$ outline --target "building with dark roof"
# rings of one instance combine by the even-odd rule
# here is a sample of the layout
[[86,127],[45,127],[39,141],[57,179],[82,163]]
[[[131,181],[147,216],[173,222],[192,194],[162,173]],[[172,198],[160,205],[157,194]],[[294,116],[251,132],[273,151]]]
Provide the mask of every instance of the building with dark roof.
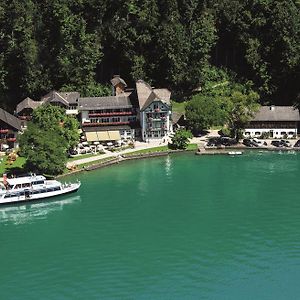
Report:
[[112,141],[124,139],[134,139],[137,133],[138,128],[137,123],[137,110],[131,101],[129,96],[122,94],[116,96],[102,97],[97,97],[79,98],[79,104],[78,108],[81,114],[81,125],[83,130],[86,134],[87,141],[106,141],[110,139]]
[[171,107],[170,98],[171,92],[167,89],[157,89],[153,88],[148,84],[142,80],[138,80],[136,83],[136,91],[139,107],[139,118],[141,126],[141,134],[144,141],[151,139],[161,139],[167,137],[172,132],[171,111]]
[[70,114],[77,115],[78,113],[78,100],[80,96],[81,95],[77,92],[60,92],[53,90],[41,98],[41,102],[46,103],[52,104],[53,105],[60,106],[66,109],[66,114]]
[[18,147],[17,139],[17,135],[20,130],[21,132],[21,121],[16,117],[4,110],[0,108],[0,142],[1,140],[0,147],[2,151],[6,148],[14,148]]
[[[79,98],[78,104],[78,109],[81,114],[82,129],[86,134],[88,140],[97,139],[100,141],[99,137],[106,137],[105,140],[110,136],[121,139],[133,139],[137,136],[141,136],[143,140],[154,139],[160,139],[166,137],[172,130],[172,124],[170,121],[171,112],[170,97],[170,91],[166,89],[155,89],[145,82],[141,80],[136,81],[136,88],[131,90],[125,90],[126,84],[124,80],[117,75],[111,80],[114,90],[114,96],[104,97],[97,97]],[[119,134],[108,134],[98,133],[105,131],[109,132],[114,131],[119,132]]]
[[258,137],[264,134],[268,134],[272,138],[282,138],[286,137],[290,138],[298,134],[298,125],[300,121],[300,117],[299,110],[291,106],[261,106],[257,113],[255,114],[253,118],[246,127],[244,131],[245,137]]
[[33,111],[38,107],[46,103],[53,105],[62,107],[66,109],[66,114],[77,115],[78,113],[78,100],[81,95],[77,92],[58,92],[53,90],[48,93],[39,100],[41,101],[35,101],[28,97],[23,100],[17,105],[15,113],[22,122],[22,127],[26,128],[27,121],[31,120]]

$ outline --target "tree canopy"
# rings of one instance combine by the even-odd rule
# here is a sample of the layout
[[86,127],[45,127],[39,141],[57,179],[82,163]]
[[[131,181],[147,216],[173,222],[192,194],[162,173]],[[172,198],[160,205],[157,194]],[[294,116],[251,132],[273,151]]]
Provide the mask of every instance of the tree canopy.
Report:
[[234,77],[223,70],[211,69],[206,73],[206,81],[201,92],[192,97],[192,100],[187,103],[186,108],[186,112],[187,124],[192,130],[196,132],[208,129],[212,126],[221,126],[225,124],[231,132],[231,135],[236,138],[239,138],[241,131],[253,116],[253,115],[259,107],[258,101],[259,96],[252,88],[252,83],[248,82],[242,85],[236,82]]
[[186,149],[189,143],[189,138],[190,140],[193,136],[191,132],[191,131],[184,129],[180,129],[178,130],[177,130],[171,140],[172,142],[173,143],[168,146],[173,149],[179,149],[183,150]]
[[34,111],[32,121],[28,123],[28,128],[24,133],[20,135],[20,152],[22,156],[26,157],[26,164],[25,168],[34,172],[55,175],[62,173],[65,168],[65,164],[67,159],[67,150],[75,146],[79,142],[78,122],[74,117],[66,115],[63,109],[59,107],[50,105],[42,105]]
[[120,74],[130,86],[135,79],[145,79],[155,86],[171,88],[174,96],[180,99],[189,97],[194,89],[202,86],[205,79],[205,70],[215,66],[219,68],[226,68],[237,74],[240,82],[252,81],[254,90],[259,93],[262,102],[286,104],[292,104],[300,92],[300,14],[299,1],[293,0],[272,1],[268,0],[171,0],[118,0],[114,1],[74,0],[3,0],[0,4],[0,99],[2,106],[14,111],[16,103],[28,96],[35,99],[52,89],[59,90],[63,89],[80,91],[83,96],[103,95],[110,92],[104,88],[113,74]]

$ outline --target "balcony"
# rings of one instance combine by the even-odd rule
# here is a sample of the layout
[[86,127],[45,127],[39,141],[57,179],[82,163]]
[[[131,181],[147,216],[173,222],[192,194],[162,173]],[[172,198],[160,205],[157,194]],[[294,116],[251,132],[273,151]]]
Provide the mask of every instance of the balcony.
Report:
[[123,116],[132,115],[135,113],[131,111],[132,112],[115,112],[99,113],[89,113],[88,116],[91,117],[98,117],[115,116]]
[[7,137],[7,142],[16,142],[16,138],[14,137],[9,137],[8,139]]
[[127,122],[103,122],[93,123],[85,122],[81,124],[84,126],[90,127],[97,126],[103,126],[120,125],[129,125],[134,122],[125,121]]

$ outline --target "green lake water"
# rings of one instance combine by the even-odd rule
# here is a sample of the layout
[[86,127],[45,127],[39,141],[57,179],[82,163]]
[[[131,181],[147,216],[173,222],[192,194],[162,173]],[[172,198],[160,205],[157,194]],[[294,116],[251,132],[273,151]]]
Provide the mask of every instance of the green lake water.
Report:
[[129,162],[68,178],[68,180],[80,179],[83,185],[78,193],[58,198],[49,202],[0,208],[0,299],[230,299],[300,299],[300,154],[262,153],[249,153],[239,157],[219,156],[200,157],[190,154],[180,154],[167,157]]

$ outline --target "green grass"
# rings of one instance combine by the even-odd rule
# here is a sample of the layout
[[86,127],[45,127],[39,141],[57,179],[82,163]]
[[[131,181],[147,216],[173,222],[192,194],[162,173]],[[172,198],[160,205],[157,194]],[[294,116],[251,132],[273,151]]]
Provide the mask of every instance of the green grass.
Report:
[[168,147],[169,146],[160,146],[156,147],[147,149],[139,150],[129,153],[126,154],[126,156],[134,155],[139,154],[151,153],[158,152],[162,152],[170,150]]
[[78,168],[82,169],[89,166],[97,164],[106,162],[111,160],[115,160],[115,157],[106,157],[108,158],[104,158],[90,162],[81,164],[78,165]]
[[7,173],[8,173],[14,169],[22,169],[24,164],[25,164],[26,160],[24,157],[17,157],[17,158],[11,165],[7,164],[7,160],[8,158],[9,157],[5,156],[1,158],[3,159],[0,164],[0,174]]
[[186,101],[182,102],[177,102],[172,100],[172,110],[173,112],[185,114],[185,106],[187,103]]
[[222,126],[214,126],[210,127],[210,130],[220,130],[224,127]]
[[191,151],[197,151],[198,149],[198,145],[196,144],[189,144],[186,150]]
[[[129,153],[128,153],[124,156],[127,156],[139,154],[153,153],[158,152],[164,152],[172,150],[167,146],[159,146],[157,147],[147,149],[139,150]],[[196,151],[198,149],[198,145],[196,144],[189,144],[186,150],[191,151]]]
[[69,162],[71,162],[77,160],[86,158],[93,157],[97,155],[101,155],[101,153],[93,154],[95,153],[88,153],[86,154],[82,154],[74,157],[70,157],[66,160]]

